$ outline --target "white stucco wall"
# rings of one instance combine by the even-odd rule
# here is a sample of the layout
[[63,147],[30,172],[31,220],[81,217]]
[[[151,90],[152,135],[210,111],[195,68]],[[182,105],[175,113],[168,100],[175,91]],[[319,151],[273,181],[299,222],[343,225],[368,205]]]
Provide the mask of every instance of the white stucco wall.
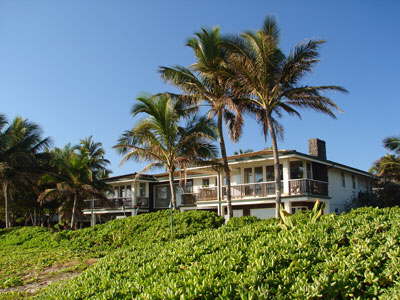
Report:
[[[363,192],[367,191],[369,178],[365,176],[355,174],[344,171],[345,177],[345,187],[343,187],[341,174],[342,170],[335,168],[331,168],[328,170],[329,190],[329,195],[331,198],[329,201],[330,211],[331,213],[343,211],[347,203],[351,202],[354,197],[357,197],[359,192]],[[353,187],[352,179],[352,175],[356,176],[355,177],[356,183],[355,190]]]

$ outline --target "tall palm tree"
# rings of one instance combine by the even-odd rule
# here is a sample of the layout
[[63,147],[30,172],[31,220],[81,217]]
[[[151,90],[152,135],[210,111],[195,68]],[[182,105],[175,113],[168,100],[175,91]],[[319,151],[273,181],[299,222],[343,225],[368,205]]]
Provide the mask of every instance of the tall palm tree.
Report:
[[392,154],[387,154],[375,162],[369,171],[373,174],[383,179],[383,181],[387,181],[400,182],[400,157],[397,156]]
[[102,143],[94,141],[93,136],[88,137],[80,140],[79,145],[75,146],[75,148],[81,156],[87,156],[89,160],[89,164],[90,168],[95,174],[95,176],[99,176],[102,178],[107,177],[112,172],[107,167],[111,162],[105,158],[105,151],[103,147]]
[[42,131],[38,125],[20,117],[16,117],[10,124],[4,115],[0,115],[0,178],[5,206],[5,223],[6,227],[10,227],[9,208],[9,203],[10,189],[16,189],[21,185],[29,182],[33,174],[37,174],[41,171],[38,162],[41,156],[42,151],[51,143],[50,138],[42,138]]
[[285,56],[279,47],[279,29],[274,18],[267,16],[261,29],[255,32],[250,31],[243,33],[239,36],[227,37],[223,39],[222,45],[228,53],[227,65],[233,75],[231,79],[233,89],[239,98],[246,99],[248,110],[254,114],[263,127],[265,139],[269,133],[271,138],[274,161],[277,215],[281,204],[281,186],[277,137],[283,128],[278,122],[278,118],[285,112],[291,115],[301,116],[297,108],[309,109],[335,117],[334,111],[339,108],[331,99],[321,94],[322,91],[331,90],[346,92],[344,88],[332,85],[314,86],[305,85],[300,82],[306,74],[312,71],[314,65],[318,62],[319,48],[324,41],[320,40],[312,40],[296,45],[290,54]]
[[41,180],[41,184],[46,185],[51,187],[44,190],[39,196],[39,201],[41,202],[58,200],[62,199],[65,205],[72,205],[70,228],[75,228],[76,222],[76,215],[78,207],[85,198],[92,197],[104,198],[104,192],[107,188],[105,183],[99,180],[96,177],[92,169],[91,161],[88,155],[82,155],[74,151],[74,147],[68,145],[62,149],[57,148],[52,150],[53,160],[54,172],[50,172],[44,175]]
[[122,162],[132,159],[139,161],[151,162],[140,172],[144,172],[153,168],[164,167],[168,173],[171,196],[171,205],[175,210],[177,207],[174,185],[174,175],[177,169],[184,169],[201,161],[215,156],[215,148],[210,142],[215,139],[215,126],[212,121],[202,117],[189,117],[185,125],[181,127],[180,122],[187,117],[187,108],[168,94],[161,94],[161,95],[137,97],[137,102],[132,109],[132,116],[135,117],[141,114],[146,115],[132,129],[123,133],[119,140],[118,144],[115,146],[123,156]]
[[383,142],[385,148],[398,154],[400,154],[400,137],[398,136],[393,136],[384,139]]
[[229,78],[229,70],[224,67],[225,52],[219,45],[221,41],[221,37],[219,28],[203,29],[192,38],[188,40],[187,45],[194,51],[196,62],[187,68],[181,66],[167,67],[160,67],[160,73],[162,78],[180,88],[184,93],[184,95],[180,95],[180,99],[189,103],[204,104],[208,107],[208,117],[212,118],[216,117],[220,148],[224,169],[227,187],[227,199],[228,219],[233,216],[231,200],[231,173],[228,163],[227,154],[223,130],[223,121],[227,123],[230,136],[233,141],[237,141],[240,137],[243,122],[240,105],[232,96],[226,79]]

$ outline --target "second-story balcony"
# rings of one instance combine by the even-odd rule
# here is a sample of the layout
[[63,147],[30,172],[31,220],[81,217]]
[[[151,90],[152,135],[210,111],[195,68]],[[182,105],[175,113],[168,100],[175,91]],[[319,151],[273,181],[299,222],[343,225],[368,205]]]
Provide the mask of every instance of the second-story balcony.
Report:
[[106,210],[119,210],[130,209],[139,207],[140,208],[148,208],[149,204],[149,199],[146,197],[137,197],[136,202],[138,207],[134,207],[133,203],[133,199],[130,197],[117,197],[119,198],[98,199],[86,200],[83,209],[86,210],[94,209],[97,210],[101,209]]
[[[288,190],[284,191],[284,181],[281,182],[281,186],[282,196],[301,196],[303,195],[328,196],[328,183],[326,182],[309,179],[296,179],[288,181]],[[231,190],[232,199],[237,200],[241,199],[274,197],[276,193],[274,180],[270,182],[251,183],[232,185]],[[217,187],[204,187],[199,189],[199,191],[196,195],[196,201],[210,201],[217,200]],[[223,186],[222,191],[223,189],[224,200],[226,200],[226,193],[227,187]]]

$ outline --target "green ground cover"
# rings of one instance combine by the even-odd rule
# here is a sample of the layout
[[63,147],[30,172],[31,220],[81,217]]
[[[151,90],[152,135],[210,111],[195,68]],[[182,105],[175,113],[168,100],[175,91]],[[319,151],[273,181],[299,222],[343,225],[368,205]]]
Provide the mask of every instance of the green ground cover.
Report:
[[[61,273],[78,273],[85,269],[99,259],[118,249],[142,243],[164,243],[173,239],[179,239],[196,233],[207,228],[215,228],[221,226],[223,220],[211,213],[200,211],[189,212],[184,214],[174,212],[173,219],[173,230],[171,234],[170,212],[165,211],[140,215],[136,217],[117,220],[93,227],[75,231],[52,232],[48,229],[37,227],[25,227],[0,230],[0,290],[50,280],[54,277],[59,277]],[[22,297],[22,294],[14,292],[0,293],[0,299],[17,298]]]
[[[72,251],[95,248],[101,259],[74,278],[49,285],[31,297],[38,299],[267,299],[271,298],[280,299],[397,299],[400,295],[400,208],[377,209],[363,208],[339,216],[326,215],[315,223],[310,222],[310,215],[300,214],[291,217],[295,225],[289,229],[280,226],[276,220],[261,221],[247,217],[234,220],[225,226],[221,226],[221,220],[208,214],[198,217],[198,212],[192,212],[194,217],[180,225],[179,216],[185,219],[188,213],[176,214],[176,241],[171,237],[167,215],[150,214],[131,218],[72,233],[55,234],[62,243],[68,241]],[[161,226],[148,224],[147,230],[139,231],[134,229],[134,219],[149,218],[145,221],[165,224]],[[122,236],[130,236],[136,231],[140,236],[125,243]],[[4,296],[10,299],[21,295],[9,293]],[[209,218],[204,224],[205,217]]]

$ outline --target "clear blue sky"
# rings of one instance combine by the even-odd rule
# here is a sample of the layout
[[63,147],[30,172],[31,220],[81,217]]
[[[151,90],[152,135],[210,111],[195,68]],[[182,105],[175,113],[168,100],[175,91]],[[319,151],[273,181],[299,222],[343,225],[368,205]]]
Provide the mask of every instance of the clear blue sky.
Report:
[[[279,144],[281,148],[307,152],[307,140],[313,136],[326,140],[329,159],[366,170],[372,162],[385,153],[381,141],[386,136],[400,133],[398,114],[400,105],[397,89],[400,83],[400,32],[400,1],[296,1],[130,1],[74,0],[64,1],[42,0],[1,0],[0,5],[0,111],[10,118],[19,115],[41,124],[47,135],[53,138],[56,146],[78,142],[80,138],[91,135],[104,144],[115,175],[134,171],[142,166],[131,162],[119,167],[120,157],[112,148],[122,131],[131,127],[134,122],[129,113],[135,98],[141,92],[152,93],[175,90],[160,80],[157,70],[159,65],[190,64],[194,61],[190,49],[184,46],[186,39],[202,26],[220,25],[223,33],[238,33],[244,30],[259,28],[268,13],[276,17],[281,28],[283,50],[288,51],[296,43],[312,37],[327,40],[321,51],[321,62],[306,82],[317,84],[335,84],[344,86],[351,92],[347,95],[331,94],[332,98],[345,110],[336,120],[310,112],[303,113],[303,121],[288,116],[282,120],[286,130],[285,140]],[[267,146],[258,127],[253,120],[249,120],[239,144],[228,143],[229,154],[240,148],[262,149]]]

